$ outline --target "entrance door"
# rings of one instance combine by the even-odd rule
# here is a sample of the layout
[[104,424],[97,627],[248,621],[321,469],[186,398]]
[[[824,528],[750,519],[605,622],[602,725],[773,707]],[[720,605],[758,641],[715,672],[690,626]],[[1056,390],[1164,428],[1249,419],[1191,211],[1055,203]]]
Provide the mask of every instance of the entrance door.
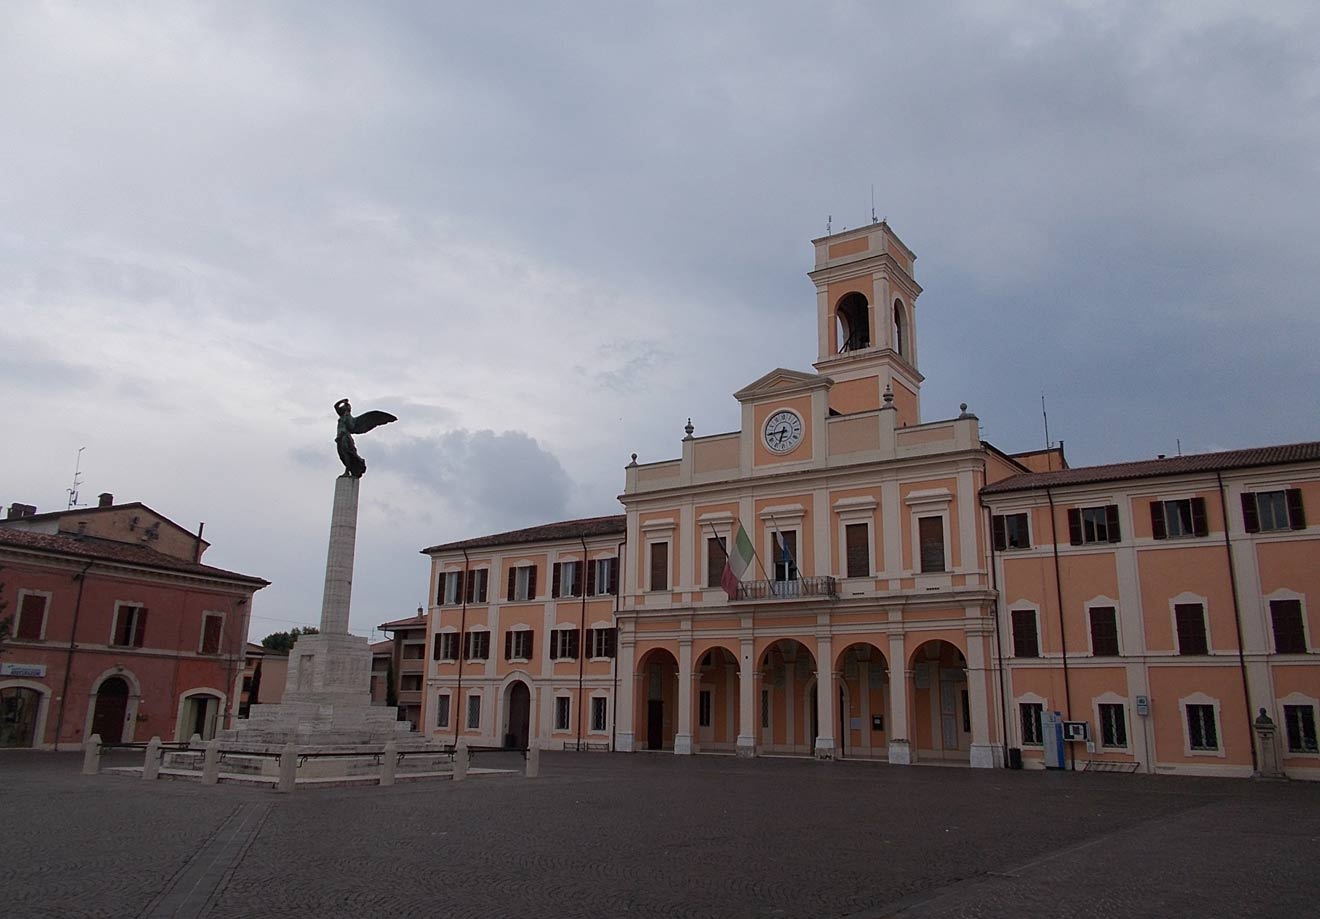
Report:
[[647,716],[647,747],[651,750],[658,750],[663,748],[663,701],[659,699],[652,699],[648,701]]
[[29,748],[34,744],[37,711],[41,696],[33,689],[21,687],[9,687],[0,690],[0,748],[10,747]]
[[92,733],[99,735],[103,743],[122,743],[129,691],[128,683],[122,677],[111,677],[102,682],[96,696],[92,725]]
[[944,750],[959,750],[959,728],[957,714],[957,685],[949,680],[941,680],[940,684],[941,722],[942,746]]
[[505,747],[517,749],[527,749],[529,745],[530,705],[530,693],[526,684],[519,681],[512,684],[509,691],[507,731],[504,740]]
[[193,696],[186,700],[186,705],[184,727],[189,736],[196,734],[203,740],[209,740],[214,737],[219,709],[220,701],[217,697],[208,694]]

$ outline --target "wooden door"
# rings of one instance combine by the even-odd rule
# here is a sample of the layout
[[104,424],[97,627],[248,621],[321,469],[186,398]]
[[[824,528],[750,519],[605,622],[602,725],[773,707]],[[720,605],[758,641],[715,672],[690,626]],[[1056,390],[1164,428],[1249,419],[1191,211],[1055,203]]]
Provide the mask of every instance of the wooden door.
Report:
[[653,750],[663,749],[663,718],[664,710],[663,701],[659,699],[652,699],[648,701],[647,718],[647,748]]
[[103,743],[122,743],[127,710],[129,688],[127,682],[120,677],[111,677],[102,683],[97,693],[92,723],[92,733],[100,736]]

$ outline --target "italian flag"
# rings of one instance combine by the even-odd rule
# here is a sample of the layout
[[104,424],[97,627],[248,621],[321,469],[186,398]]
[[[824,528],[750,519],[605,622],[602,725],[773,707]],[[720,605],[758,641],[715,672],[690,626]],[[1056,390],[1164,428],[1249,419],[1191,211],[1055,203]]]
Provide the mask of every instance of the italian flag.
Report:
[[738,585],[752,566],[755,556],[753,544],[740,522],[733,542],[726,554],[726,563],[721,583],[730,599],[736,598]]

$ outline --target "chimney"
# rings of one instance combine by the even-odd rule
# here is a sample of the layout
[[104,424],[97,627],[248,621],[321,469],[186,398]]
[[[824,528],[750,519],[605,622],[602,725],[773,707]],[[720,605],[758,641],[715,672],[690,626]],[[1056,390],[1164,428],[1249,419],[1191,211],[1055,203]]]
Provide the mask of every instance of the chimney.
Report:
[[98,508],[105,508],[113,506],[114,502],[114,498],[113,493],[101,493],[98,497]]
[[36,515],[36,507],[32,505],[17,503],[12,503],[9,507],[7,513],[7,519],[14,519]]

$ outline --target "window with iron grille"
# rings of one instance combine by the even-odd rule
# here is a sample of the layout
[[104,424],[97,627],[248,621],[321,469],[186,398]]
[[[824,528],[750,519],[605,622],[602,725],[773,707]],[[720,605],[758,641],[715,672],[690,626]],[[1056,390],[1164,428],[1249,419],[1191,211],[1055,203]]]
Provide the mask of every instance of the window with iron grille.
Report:
[[567,696],[557,696],[555,699],[555,730],[560,731],[566,731],[570,730],[571,709],[571,699]]
[[1302,610],[1300,601],[1295,599],[1271,600],[1270,607],[1276,653],[1303,654],[1307,652]]
[[437,697],[437,706],[436,727],[441,728],[445,728],[449,727],[451,698],[449,694],[442,694]]
[[1105,606],[1090,607],[1089,616],[1093,656],[1116,656],[1120,655],[1115,607]]
[[712,693],[708,690],[701,690],[699,694],[699,727],[710,727],[712,724]]
[[607,730],[607,710],[608,700],[604,697],[592,697],[591,704],[591,731],[595,733],[603,732]]
[[1197,603],[1193,604],[1175,604],[1175,610],[1178,644],[1178,654],[1183,655],[1208,655],[1208,643],[1203,605]]
[[1126,717],[1125,705],[1118,703],[1102,703],[1098,705],[1101,731],[1101,746],[1108,748],[1127,748]]
[[1285,730],[1289,752],[1298,753],[1320,753],[1317,743],[1315,708],[1310,705],[1284,705]]
[[865,523],[845,525],[846,561],[846,576],[850,578],[870,577],[871,573],[869,541],[869,525]]
[[1019,703],[1022,741],[1023,746],[1039,746],[1043,745],[1042,723],[1043,705],[1039,703]]
[[470,694],[468,698],[467,725],[467,729],[479,729],[481,716],[481,697],[477,694]]
[[1209,704],[1187,704],[1186,710],[1189,749],[1200,751],[1215,751],[1219,750],[1218,734],[1215,718],[1214,706]]
[[1012,610],[1012,633],[1015,657],[1028,658],[1035,658],[1040,656],[1038,629],[1036,612],[1032,610],[1020,610]]

